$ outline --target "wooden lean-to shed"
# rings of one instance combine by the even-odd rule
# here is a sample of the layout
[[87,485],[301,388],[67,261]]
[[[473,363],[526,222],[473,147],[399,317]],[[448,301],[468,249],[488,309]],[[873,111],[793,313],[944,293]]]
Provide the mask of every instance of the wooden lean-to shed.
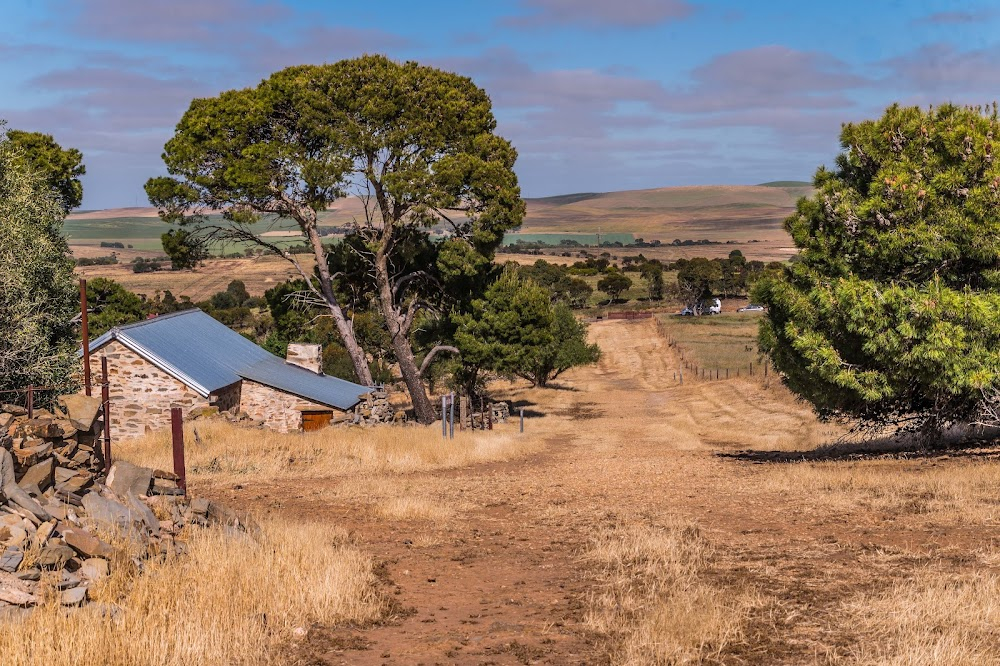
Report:
[[139,436],[148,431],[169,428],[170,407],[181,407],[187,415],[211,406],[221,411],[244,412],[268,428],[282,432],[316,429],[327,425],[336,417],[352,410],[369,388],[322,374],[319,345],[290,345],[287,360],[277,357],[199,310],[192,309],[157,317],[137,323],[114,328],[90,343],[91,356],[107,356],[109,368],[112,436],[118,438]]

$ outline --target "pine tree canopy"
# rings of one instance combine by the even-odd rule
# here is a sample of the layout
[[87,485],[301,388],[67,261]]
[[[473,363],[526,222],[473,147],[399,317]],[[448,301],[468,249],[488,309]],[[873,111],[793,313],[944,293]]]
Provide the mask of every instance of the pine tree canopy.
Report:
[[800,252],[800,261],[789,263],[780,275],[763,278],[756,286],[753,299],[766,305],[769,312],[761,327],[760,342],[792,390],[813,404],[821,417],[848,419],[863,427],[897,426],[921,430],[931,438],[948,424],[980,419],[1000,381],[1000,165],[994,160],[1000,128],[996,111],[947,105],[927,110],[893,105],[880,119],[843,126],[836,168],[816,171],[814,196],[798,201],[797,212],[784,222]]

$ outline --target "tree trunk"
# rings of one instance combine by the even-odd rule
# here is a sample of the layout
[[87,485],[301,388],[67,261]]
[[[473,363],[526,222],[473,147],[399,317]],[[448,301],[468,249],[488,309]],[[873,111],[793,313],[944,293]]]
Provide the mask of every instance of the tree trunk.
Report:
[[416,419],[423,424],[428,424],[436,421],[436,416],[414,358],[409,339],[407,335],[398,333],[391,336],[391,343],[402,375],[410,396]]
[[410,322],[395,302],[391,280],[384,251],[376,253],[375,264],[379,308],[388,328],[392,348],[409,393],[417,421],[423,424],[428,424],[436,421],[436,415],[425,388],[420,370],[417,365],[409,339]]
[[317,271],[319,276],[320,288],[338,332],[354,366],[356,374],[361,384],[371,387],[374,383],[365,353],[358,343],[353,328],[352,322],[348,321],[339,303],[333,290],[332,279],[326,260],[326,254],[322,244],[322,240],[317,231],[315,222],[305,222],[302,226],[310,242],[317,264]]

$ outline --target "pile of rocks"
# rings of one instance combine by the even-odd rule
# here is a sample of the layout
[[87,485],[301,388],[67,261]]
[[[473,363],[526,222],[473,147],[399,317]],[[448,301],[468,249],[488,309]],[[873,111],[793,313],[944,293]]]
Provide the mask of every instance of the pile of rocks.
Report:
[[406,416],[404,411],[396,412],[389,402],[388,393],[383,390],[377,390],[360,396],[361,402],[356,406],[352,415],[348,415],[340,421],[357,425],[373,425],[394,422],[405,422]]
[[141,570],[147,560],[184,553],[184,542],[178,538],[187,525],[221,524],[240,529],[255,528],[250,519],[206,500],[187,500],[173,473],[116,462],[105,476],[95,433],[100,431],[100,402],[84,396],[65,396],[54,413],[38,410],[29,420],[26,411],[11,405],[3,405],[0,418],[6,425],[0,435],[0,612],[8,614],[53,600],[72,607],[87,602],[95,585],[113,573],[113,568],[124,562]]
[[100,400],[82,395],[67,395],[60,398],[53,412],[42,409],[34,410],[30,419],[27,410],[19,406],[7,404],[0,406],[0,446],[10,451],[19,485],[36,496],[51,488],[54,493],[75,495],[90,487],[105,466],[100,444],[100,434],[103,429],[103,419]]
[[497,403],[490,403],[489,407],[492,417],[493,423],[506,423],[510,417],[510,405],[506,402],[499,402]]

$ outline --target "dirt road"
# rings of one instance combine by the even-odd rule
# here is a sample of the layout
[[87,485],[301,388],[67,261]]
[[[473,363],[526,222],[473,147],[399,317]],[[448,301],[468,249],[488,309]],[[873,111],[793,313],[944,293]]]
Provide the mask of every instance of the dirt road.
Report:
[[310,627],[307,638],[290,649],[289,659],[312,664],[607,664],[608,642],[584,628],[589,601],[602,582],[581,557],[601,530],[625,523],[657,524],[674,516],[697,522],[716,552],[707,576],[731,590],[753,589],[763,600],[747,620],[747,638],[718,658],[723,663],[815,663],[850,646],[855,637],[837,618],[842,601],[860,590],[878,590],[924,561],[921,557],[871,558],[872,549],[908,553],[946,547],[949,537],[925,533],[921,525],[893,521],[867,507],[834,507],[804,487],[774,482],[771,467],[719,456],[719,451],[812,448],[831,436],[805,409],[746,379],[675,385],[675,358],[651,322],[598,322],[590,331],[605,353],[599,365],[574,371],[548,390],[516,390],[510,397],[530,414],[526,436],[544,438],[544,452],[517,461],[445,472],[394,477],[390,482],[403,485],[419,507],[403,518],[376,513],[365,499],[365,483],[386,484],[385,479],[294,481],[294,497],[276,487],[215,487],[209,494],[275,514],[319,518],[349,527],[362,545],[384,563],[385,585],[395,603],[396,619],[380,626],[363,628]]

